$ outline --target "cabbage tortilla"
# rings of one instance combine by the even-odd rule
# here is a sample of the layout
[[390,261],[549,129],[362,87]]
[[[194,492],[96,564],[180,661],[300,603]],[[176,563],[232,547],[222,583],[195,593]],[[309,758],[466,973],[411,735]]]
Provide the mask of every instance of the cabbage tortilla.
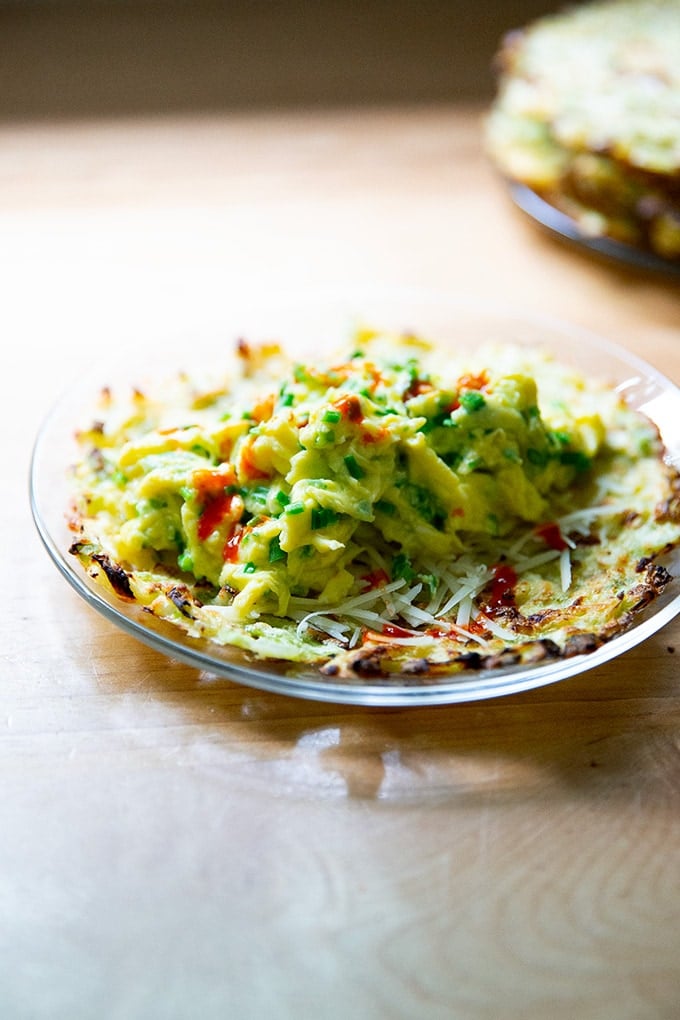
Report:
[[103,389],[95,423],[77,434],[81,455],[74,467],[73,552],[96,580],[198,639],[241,648],[257,657],[312,663],[329,675],[432,674],[586,652],[628,627],[633,618],[671,579],[656,559],[680,540],[679,482],[654,425],[601,383],[585,379],[536,349],[503,346],[464,357],[411,335],[389,336],[363,329],[343,354],[313,365],[289,359],[276,345],[238,344],[234,367],[223,382],[206,387],[186,375],[121,395]]

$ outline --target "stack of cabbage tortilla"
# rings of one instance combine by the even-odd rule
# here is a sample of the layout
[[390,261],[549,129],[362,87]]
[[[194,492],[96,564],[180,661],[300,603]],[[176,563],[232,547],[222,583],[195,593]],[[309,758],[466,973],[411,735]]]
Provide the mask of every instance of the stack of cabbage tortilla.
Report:
[[547,16],[508,36],[498,53],[499,91],[487,125],[488,152],[502,173],[512,181],[524,184],[573,220],[584,236],[605,236],[680,263],[680,0],[606,0],[572,7],[560,13]]

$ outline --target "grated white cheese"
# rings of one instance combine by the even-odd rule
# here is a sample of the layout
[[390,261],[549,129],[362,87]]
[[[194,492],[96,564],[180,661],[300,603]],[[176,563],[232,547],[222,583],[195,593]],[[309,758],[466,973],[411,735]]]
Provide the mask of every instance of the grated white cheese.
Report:
[[548,550],[538,553],[532,557],[522,558],[512,561],[512,564],[518,572],[523,572],[528,571],[556,559],[560,556],[560,551],[555,549],[548,549]]
[[564,592],[568,591],[571,585],[572,575],[570,549],[566,548],[560,552],[560,576],[562,589]]
[[456,621],[457,626],[463,628],[469,624],[472,615],[473,605],[473,601],[471,595],[469,594],[460,601]]
[[490,617],[480,612],[476,615],[475,620],[481,622],[485,628],[491,632],[495,636],[500,638],[507,643],[511,644],[517,640],[517,636],[513,631],[503,627]]

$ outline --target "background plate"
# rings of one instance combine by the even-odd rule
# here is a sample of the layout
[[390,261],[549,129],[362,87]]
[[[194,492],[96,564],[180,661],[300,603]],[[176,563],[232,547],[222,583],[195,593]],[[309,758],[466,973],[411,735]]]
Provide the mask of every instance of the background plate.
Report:
[[673,262],[658,255],[606,237],[592,237],[585,234],[571,217],[557,209],[525,185],[510,182],[509,186],[512,199],[519,208],[551,233],[583,250],[612,261],[646,271],[680,278],[680,262]]
[[[260,303],[231,308],[219,328],[201,331],[200,335],[167,337],[147,344],[139,337],[122,344],[111,364],[97,366],[64,395],[45,420],[35,443],[30,474],[31,507],[39,534],[55,565],[84,601],[122,629],[161,652],[203,670],[255,687],[316,700],[386,706],[435,704],[480,700],[553,683],[601,664],[640,643],[671,620],[680,610],[680,595],[674,583],[638,618],[631,629],[589,654],[528,667],[519,666],[426,679],[403,676],[367,680],[330,680],[311,668],[253,658],[237,649],[223,648],[190,637],[100,588],[68,552],[72,537],[66,524],[69,503],[68,468],[77,455],[73,432],[93,421],[95,400],[101,386],[141,386],[152,375],[165,377],[180,369],[218,375],[236,338],[278,339],[297,354],[313,362],[321,347],[329,351],[342,343],[358,323],[387,329],[414,330],[445,347],[477,346],[485,342],[509,342],[548,348],[567,364],[618,387],[630,405],[646,413],[658,425],[673,462],[680,467],[680,391],[650,365],[604,339],[565,324],[507,309],[480,309],[446,295],[417,292],[368,293],[269,296]],[[664,562],[674,575],[680,575],[680,551],[676,551]]]

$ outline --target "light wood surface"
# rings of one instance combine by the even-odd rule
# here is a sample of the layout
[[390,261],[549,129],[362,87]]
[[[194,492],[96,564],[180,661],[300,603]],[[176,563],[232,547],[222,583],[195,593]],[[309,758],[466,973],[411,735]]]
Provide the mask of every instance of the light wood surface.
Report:
[[3,447],[2,553],[4,597],[0,709],[0,1015],[6,1018],[401,1018],[481,1020],[673,1020],[680,1012],[680,621],[614,663],[534,693],[461,706],[385,711],[318,704],[250,690],[167,660],[125,635],[81,603],[47,559],[29,517],[26,476],[33,438],[47,407],[84,364],[108,353],[121,337],[155,340],[167,330],[228,321],[230,296],[288,287],[421,286],[515,304],[597,330],[645,357],[680,383],[680,294],[676,284],[592,261],[546,238],[514,210],[480,153],[480,107],[452,105],[327,112],[236,113],[20,124],[0,126],[0,244],[4,365],[0,383]]

